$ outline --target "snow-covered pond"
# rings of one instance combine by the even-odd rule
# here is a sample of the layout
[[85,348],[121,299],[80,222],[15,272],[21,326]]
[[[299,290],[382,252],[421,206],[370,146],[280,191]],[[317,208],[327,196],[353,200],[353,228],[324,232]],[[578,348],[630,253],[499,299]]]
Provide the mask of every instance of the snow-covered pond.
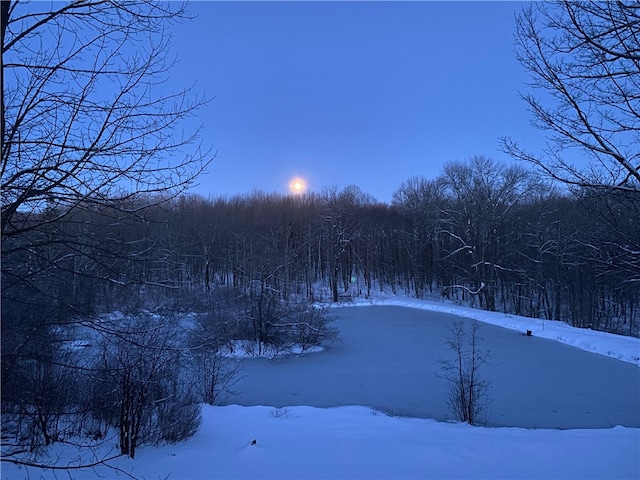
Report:
[[[437,375],[442,373],[440,360],[452,358],[453,353],[445,344],[452,320],[461,318],[450,314],[392,306],[372,306],[364,308],[338,308],[333,311],[341,340],[321,353],[275,359],[245,359],[241,378],[234,388],[239,392],[227,398],[227,404],[283,406],[304,405],[319,407],[363,405],[398,416],[427,417],[442,421],[452,419],[445,401],[447,383]],[[489,350],[491,358],[481,371],[482,377],[492,382],[489,394],[488,425],[533,428],[605,428],[617,425],[640,427],[640,368],[633,364],[591,353],[547,339],[526,336],[516,331],[481,323],[481,347]]]

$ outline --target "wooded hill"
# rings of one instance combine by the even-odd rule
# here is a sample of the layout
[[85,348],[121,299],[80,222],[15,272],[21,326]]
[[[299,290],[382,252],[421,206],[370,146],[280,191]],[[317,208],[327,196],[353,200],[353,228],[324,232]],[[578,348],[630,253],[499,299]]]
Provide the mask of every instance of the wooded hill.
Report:
[[19,217],[3,245],[3,326],[11,315],[25,315],[25,309],[64,317],[111,309],[153,294],[153,286],[161,286],[159,297],[187,309],[213,290],[226,286],[277,300],[300,295],[314,301],[339,301],[352,296],[368,296],[376,289],[423,298],[444,298],[489,310],[564,321],[574,326],[638,336],[640,321],[640,198],[638,191],[583,189],[562,193],[520,166],[505,166],[482,156],[463,162],[448,163],[437,179],[410,178],[397,189],[390,204],[380,203],[354,185],[295,196],[256,192],[229,198],[208,199],[188,194],[170,200],[146,197],[95,207],[89,203],[67,215],[58,208]]

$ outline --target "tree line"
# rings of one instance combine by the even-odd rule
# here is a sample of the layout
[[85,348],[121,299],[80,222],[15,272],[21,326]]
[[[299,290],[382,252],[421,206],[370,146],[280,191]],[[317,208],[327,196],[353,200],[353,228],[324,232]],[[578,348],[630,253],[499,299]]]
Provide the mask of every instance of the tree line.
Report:
[[[567,322],[571,325],[636,336],[639,332],[640,228],[640,196],[634,192],[581,190],[572,195],[559,192],[530,171],[479,156],[464,162],[450,162],[436,179],[410,178],[397,189],[390,204],[381,203],[355,186],[296,196],[260,193],[211,200],[189,194],[161,204],[154,203],[142,219],[133,208],[118,208],[113,215],[87,210],[36,234],[46,237],[46,249],[37,252],[37,238],[24,240],[24,253],[13,260],[11,272],[37,272],[45,254],[47,265],[56,265],[40,279],[35,279],[28,297],[42,296],[42,309],[50,298],[59,312],[75,313],[97,307],[108,310],[125,297],[132,299],[155,284],[169,287],[162,297],[181,304],[219,288],[228,286],[258,300],[255,309],[261,310],[274,300],[285,301],[291,297],[336,302],[353,297],[369,297],[377,290],[423,298],[443,298],[489,310]],[[7,300],[2,307],[9,315],[12,302]],[[71,238],[80,246],[64,243]],[[78,272],[84,263],[87,271]]]

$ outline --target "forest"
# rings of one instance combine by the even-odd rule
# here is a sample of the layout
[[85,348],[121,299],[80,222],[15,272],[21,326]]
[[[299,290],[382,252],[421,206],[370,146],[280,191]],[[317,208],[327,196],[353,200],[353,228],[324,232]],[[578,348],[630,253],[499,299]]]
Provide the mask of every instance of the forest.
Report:
[[[391,204],[380,203],[355,186],[327,188],[320,193],[285,195],[258,192],[226,198],[206,199],[192,194],[144,207],[144,197],[106,211],[96,211],[89,205],[49,224],[38,218],[38,230],[28,228],[35,213],[22,217],[18,235],[3,246],[13,253],[4,268],[18,279],[14,293],[3,301],[3,319],[9,319],[14,311],[24,318],[26,306],[19,299],[39,295],[38,309],[55,308],[61,317],[117,309],[140,298],[140,291],[163,285],[161,297],[185,309],[200,302],[210,291],[228,288],[281,301],[292,297],[335,302],[355,297],[369,297],[374,289],[422,298],[437,298],[518,315],[565,321],[573,326],[635,336],[639,335],[640,225],[632,220],[640,217],[640,198],[635,192],[613,191],[606,194],[585,188],[572,195],[564,194],[519,165],[509,166],[478,155],[466,162],[450,162],[436,179],[410,178],[397,189]],[[36,216],[60,218],[60,212],[44,211]],[[10,293],[11,278],[5,278],[5,290]],[[37,274],[47,264],[46,275]],[[32,279],[26,288],[24,276]]]
[[[171,25],[190,19],[185,4],[98,0],[58,4],[0,1],[2,44],[1,177],[1,306],[2,462],[49,468],[56,462],[37,455],[56,442],[78,440],[79,464],[87,468],[110,459],[81,457],[117,431],[117,453],[133,457],[141,444],[181,441],[197,431],[202,403],[221,403],[240,367],[228,357],[238,348],[271,355],[300,347],[303,351],[337,338],[326,305],[374,296],[378,292],[449,302],[517,315],[564,321],[572,326],[640,337],[640,179],[638,145],[639,18],[636,6],[622,2],[542,2],[524,6],[515,18],[516,57],[532,80],[522,97],[536,125],[547,133],[548,146],[536,154],[509,137],[499,140],[509,164],[483,156],[448,162],[441,172],[424,171],[400,184],[389,203],[380,202],[355,185],[293,195],[257,192],[209,199],[188,193],[216,156],[200,128],[189,124],[212,100],[191,87],[162,90],[176,61],[169,50]],[[571,164],[577,152],[584,169]]]
[[493,311],[568,322],[572,326],[634,336],[640,334],[640,224],[640,196],[634,192],[588,189],[563,193],[524,168],[477,156],[465,162],[449,162],[437,178],[410,177],[397,189],[390,204],[379,202],[356,186],[326,188],[320,193],[285,195],[258,192],[226,198],[208,199],[190,194],[167,199],[144,195],[118,201],[58,207],[14,215],[3,242],[2,358],[4,423],[18,451],[36,451],[67,435],[89,435],[97,442],[111,426],[120,430],[120,453],[134,456],[138,444],[181,440],[197,431],[199,404],[219,402],[231,387],[240,365],[224,359],[240,343],[255,354],[284,352],[295,346],[306,349],[336,338],[328,311],[315,305],[372,297],[378,292],[453,302]]

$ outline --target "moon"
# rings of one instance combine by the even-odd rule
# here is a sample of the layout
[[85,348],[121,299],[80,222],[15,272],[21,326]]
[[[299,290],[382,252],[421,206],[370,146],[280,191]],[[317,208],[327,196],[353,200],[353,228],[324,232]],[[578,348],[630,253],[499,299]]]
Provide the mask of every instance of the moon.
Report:
[[301,178],[297,177],[297,178],[292,179],[289,184],[289,188],[292,193],[296,194],[300,194],[304,192],[307,188],[307,186],[305,180]]

